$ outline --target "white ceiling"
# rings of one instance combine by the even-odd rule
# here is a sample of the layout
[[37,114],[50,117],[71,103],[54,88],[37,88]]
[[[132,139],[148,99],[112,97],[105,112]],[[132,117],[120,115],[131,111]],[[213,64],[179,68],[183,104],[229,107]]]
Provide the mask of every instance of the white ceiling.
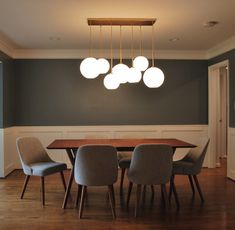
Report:
[[[157,18],[156,27],[156,48],[162,50],[207,50],[232,37],[235,35],[235,0],[129,0],[121,0],[117,1],[105,0],[18,0],[0,0],[0,39],[15,49],[89,49],[89,28],[86,21],[88,17],[139,18]],[[143,44],[144,48],[151,48],[151,27],[143,27]],[[123,44],[124,48],[130,47],[131,30],[128,26],[123,29]],[[99,48],[99,27],[94,27],[93,32],[94,48]],[[110,28],[106,26],[103,30],[106,48],[109,48],[109,40]],[[213,20],[221,22],[216,27],[210,28],[204,28],[203,23]],[[118,48],[119,33],[118,28],[114,28],[114,32],[115,46]],[[136,48],[138,45],[139,33],[139,29],[135,27],[134,33]],[[177,36],[180,40],[172,43],[168,40]]]

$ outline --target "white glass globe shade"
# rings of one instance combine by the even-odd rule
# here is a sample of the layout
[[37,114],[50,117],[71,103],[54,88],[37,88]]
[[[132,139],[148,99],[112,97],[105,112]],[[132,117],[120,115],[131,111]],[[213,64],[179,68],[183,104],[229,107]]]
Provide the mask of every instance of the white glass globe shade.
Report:
[[110,68],[110,64],[109,63],[106,59],[102,58],[100,58],[97,60],[97,64],[99,71],[100,74],[104,74],[108,72]]
[[133,62],[133,67],[140,71],[144,71],[148,68],[149,64],[148,59],[146,57],[142,56],[139,56],[135,58]]
[[152,68],[147,69],[144,74],[143,76],[143,80],[146,86],[150,88],[157,88],[161,86],[163,84],[164,80],[164,74],[161,69],[154,67],[150,67]]
[[118,77],[114,75],[116,74],[109,73],[111,74],[106,75],[103,82],[104,82],[104,85],[107,89],[112,90],[116,89],[118,88],[120,84],[117,78]]
[[119,82],[122,83],[126,83],[128,79],[129,73],[129,67],[126,65],[121,63],[116,65],[115,65],[112,70],[112,73],[116,75],[118,79]]
[[96,78],[99,74],[99,71],[97,67],[97,59],[96,59],[92,57],[87,57],[89,58],[86,58],[81,62],[80,67],[81,74],[86,78],[88,79],[92,79]]
[[136,83],[140,82],[142,75],[140,71],[133,67],[132,66],[129,70],[128,82],[131,83]]

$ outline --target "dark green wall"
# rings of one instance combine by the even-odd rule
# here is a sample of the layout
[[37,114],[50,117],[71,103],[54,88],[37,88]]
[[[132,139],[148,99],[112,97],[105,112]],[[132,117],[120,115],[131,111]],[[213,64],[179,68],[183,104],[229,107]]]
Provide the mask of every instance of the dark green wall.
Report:
[[230,115],[230,127],[235,127],[235,111],[234,107],[235,99],[235,49],[232,49],[234,50],[225,53],[209,60],[208,63],[208,65],[212,65],[217,63],[228,59],[229,61],[229,86],[230,84],[229,92],[230,96],[229,94],[230,108],[229,107]]
[[0,92],[1,96],[0,103],[1,110],[0,111],[0,127],[3,128],[15,125],[15,81],[14,64],[13,60],[2,52],[0,52],[0,60],[2,63],[2,70],[0,76]]
[[150,89],[145,87],[143,83],[130,85],[122,85],[118,90],[110,91],[105,89],[102,82],[103,76],[93,80],[84,79],[80,74],[79,67],[80,60],[13,60],[6,55],[0,52],[0,60],[3,64],[0,68],[0,128],[16,125],[101,125],[142,124],[207,124],[207,92],[207,66],[228,59],[230,64],[230,126],[235,128],[235,112],[233,107],[235,100],[235,49],[207,61],[203,60],[157,60],[157,64],[164,71],[166,79],[162,87],[158,89]]
[[[17,101],[16,108],[16,124],[19,125],[118,125],[185,124],[207,124],[207,97],[208,92],[207,75],[207,61],[203,60],[157,60],[157,64],[165,72],[165,81],[162,87],[155,89],[149,89],[142,83],[121,85],[119,89],[112,91],[105,89],[103,85],[103,75],[93,80],[88,80],[82,77],[79,70],[80,60],[15,60],[14,63],[17,89],[16,94]],[[125,62],[130,65],[129,61]]]

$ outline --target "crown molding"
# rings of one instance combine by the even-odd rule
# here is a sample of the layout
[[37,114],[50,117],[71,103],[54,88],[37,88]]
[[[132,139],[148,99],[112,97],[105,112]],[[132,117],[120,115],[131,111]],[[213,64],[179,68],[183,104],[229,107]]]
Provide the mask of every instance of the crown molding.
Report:
[[[34,50],[16,49],[14,52],[14,57],[12,58],[19,59],[82,59],[86,57],[88,57],[89,52],[90,51],[85,49],[81,50],[63,49],[54,49]],[[160,50],[156,52],[155,58],[160,59],[206,59],[206,55],[205,51],[197,51],[193,50],[189,51],[173,50],[171,51],[167,50]],[[122,50],[122,55],[124,59],[127,58],[131,58],[131,54],[130,50]],[[119,59],[120,52],[118,49],[114,49],[113,52],[113,58],[115,59]],[[151,59],[151,50],[143,50],[144,54],[147,58]],[[98,58],[100,55],[100,50],[93,50],[93,56]],[[109,59],[110,57],[110,50],[105,50],[104,53],[104,57]],[[140,52],[136,51],[135,53],[136,55]]]
[[1,51],[10,57],[12,57],[13,59],[14,47],[8,42],[7,42],[0,38],[0,51]]
[[210,59],[224,53],[229,51],[235,49],[235,36],[234,36],[230,38],[217,45],[213,47],[207,51],[207,59]]
[[[18,49],[8,42],[0,38],[0,50],[9,56],[15,59],[82,59],[88,56],[90,50],[84,49]],[[235,48],[235,35],[229,39],[208,50],[157,50],[155,58],[160,59],[170,59],[183,60],[181,59],[190,60],[207,60],[231,50]],[[131,53],[129,49],[122,51],[123,58],[131,58]],[[118,59],[120,50],[114,48],[113,53],[113,58]],[[151,59],[151,50],[144,50],[144,54],[147,58]],[[99,57],[100,50],[93,50],[93,54],[95,57]],[[104,57],[110,58],[110,50],[105,50],[104,53],[105,53]],[[138,51],[135,51],[135,54],[138,54]]]

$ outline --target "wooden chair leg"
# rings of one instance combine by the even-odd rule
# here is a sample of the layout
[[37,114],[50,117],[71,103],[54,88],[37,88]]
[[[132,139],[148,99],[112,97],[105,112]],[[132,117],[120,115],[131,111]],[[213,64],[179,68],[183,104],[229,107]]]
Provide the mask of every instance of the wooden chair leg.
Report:
[[174,195],[177,208],[181,207],[180,206],[178,196],[175,185],[174,180],[174,179],[172,176],[170,183],[171,188],[172,186],[172,191]]
[[171,202],[172,193],[173,191],[172,182],[174,182],[174,180],[175,176],[173,175],[172,174],[170,182],[169,195],[169,202]]
[[121,174],[120,187],[120,195],[124,194],[123,193],[123,185],[124,179],[126,168],[122,168],[121,170]]
[[152,198],[153,196],[154,198],[154,185],[151,185]]
[[60,172],[60,173],[62,181],[64,188],[65,192],[67,188],[64,176],[63,171]]
[[77,195],[75,204],[75,208],[77,208],[79,200],[81,196],[82,186],[80,185],[78,185]]
[[113,199],[114,207],[116,206],[115,196],[114,187],[112,184],[111,189],[113,195]]
[[193,182],[192,177],[191,175],[188,175],[188,177],[192,191],[194,197],[195,194],[195,190]]
[[129,205],[129,203],[132,189],[133,185],[133,183],[131,182],[129,182],[128,192],[127,199],[127,208]]
[[20,198],[23,199],[24,194],[29,180],[30,179],[30,175],[26,175],[24,183],[21,194]]
[[112,212],[113,219],[117,218],[116,217],[115,205],[115,201],[114,190],[113,185],[109,185],[108,187],[109,195],[109,199]]
[[79,219],[83,218],[82,217],[83,210],[84,206],[84,204],[86,193],[87,186],[82,186],[81,201],[80,200],[79,214]]
[[137,186],[136,200],[135,213],[135,217],[139,216],[138,215],[140,201],[141,195],[141,186],[139,183]]
[[167,194],[166,185],[165,184],[161,184],[161,188],[162,194],[164,199],[165,207],[168,211],[169,208],[169,202]]
[[147,185],[143,185],[143,188],[141,194],[142,198],[142,202],[144,205],[146,198],[145,200],[146,196]]
[[44,207],[45,203],[45,187],[44,178],[42,175],[41,180],[41,196],[42,204]]
[[204,202],[204,199],[200,186],[196,175],[193,175],[194,180],[198,191],[202,202]]

